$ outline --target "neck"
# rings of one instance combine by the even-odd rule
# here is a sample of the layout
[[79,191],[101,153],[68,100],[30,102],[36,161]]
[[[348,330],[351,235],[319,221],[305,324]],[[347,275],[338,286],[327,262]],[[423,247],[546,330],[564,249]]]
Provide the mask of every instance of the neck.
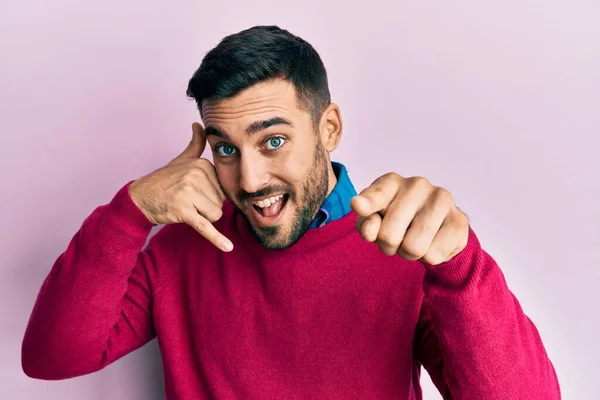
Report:
[[335,174],[330,160],[328,163],[328,187],[327,196],[329,196],[333,190],[337,182],[337,178]]

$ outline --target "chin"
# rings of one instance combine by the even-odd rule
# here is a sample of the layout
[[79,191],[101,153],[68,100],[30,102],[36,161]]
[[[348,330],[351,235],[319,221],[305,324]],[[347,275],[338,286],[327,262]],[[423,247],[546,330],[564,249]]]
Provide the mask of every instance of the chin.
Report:
[[251,228],[253,234],[259,243],[268,250],[280,250],[288,248],[298,241],[308,228],[312,219],[306,211],[298,208],[284,196],[284,204],[281,210],[277,214],[270,217],[266,217],[258,212],[255,207],[248,207],[245,203],[243,212]]
[[297,237],[293,237],[289,232],[291,230],[287,229],[287,234],[284,233],[284,229],[280,226],[262,227],[258,228],[251,223],[251,227],[254,235],[260,244],[267,249],[272,250],[280,250],[285,249],[293,245],[298,240],[301,235]]

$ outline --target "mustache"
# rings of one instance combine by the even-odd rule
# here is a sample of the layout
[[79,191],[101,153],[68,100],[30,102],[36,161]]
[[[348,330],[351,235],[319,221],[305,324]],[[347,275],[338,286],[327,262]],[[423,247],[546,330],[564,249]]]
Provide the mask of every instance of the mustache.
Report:
[[239,191],[237,196],[240,202],[251,201],[263,197],[267,197],[271,195],[278,194],[288,194],[291,199],[295,199],[295,193],[291,187],[287,186],[269,186],[252,193],[247,192],[243,190]]

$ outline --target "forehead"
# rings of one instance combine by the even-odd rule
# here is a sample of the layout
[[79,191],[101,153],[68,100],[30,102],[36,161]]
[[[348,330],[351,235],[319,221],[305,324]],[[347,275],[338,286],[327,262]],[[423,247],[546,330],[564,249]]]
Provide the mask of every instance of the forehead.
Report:
[[273,117],[280,117],[292,120],[297,119],[308,113],[299,108],[295,87],[291,82],[283,80],[274,80],[272,81],[262,82],[244,90],[234,97],[223,99],[210,99],[202,101],[202,116],[205,125],[220,125],[238,122],[248,124],[258,119],[263,119]]

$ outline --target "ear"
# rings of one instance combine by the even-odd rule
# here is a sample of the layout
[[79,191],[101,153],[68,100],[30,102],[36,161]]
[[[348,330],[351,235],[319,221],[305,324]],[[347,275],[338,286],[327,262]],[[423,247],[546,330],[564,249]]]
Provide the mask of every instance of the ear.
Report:
[[319,125],[321,140],[325,149],[330,153],[334,151],[338,147],[342,134],[342,121],[340,109],[336,104],[332,103],[323,111]]

